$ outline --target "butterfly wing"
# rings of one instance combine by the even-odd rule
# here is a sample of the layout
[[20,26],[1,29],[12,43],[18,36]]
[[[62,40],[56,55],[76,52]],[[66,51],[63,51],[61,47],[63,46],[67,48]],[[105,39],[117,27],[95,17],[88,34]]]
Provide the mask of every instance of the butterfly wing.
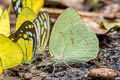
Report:
[[10,39],[14,41],[13,42],[17,43],[21,48],[23,52],[23,62],[30,62],[30,60],[31,60],[35,49],[36,41],[36,35],[35,28],[32,23],[33,22],[27,21],[25,22],[24,22],[18,30],[14,33],[9,36]]
[[23,9],[22,10],[18,16],[16,24],[16,30],[19,29],[20,26],[26,21],[31,21],[32,22],[35,18],[37,15],[33,10],[27,7],[26,7]]
[[49,36],[50,28],[50,24],[49,17],[48,13],[44,11],[44,12],[39,13],[37,17],[33,22],[34,27],[35,26],[37,37],[37,52],[35,53],[42,53],[44,50],[47,44]]
[[9,16],[7,10],[3,11],[1,7],[0,8],[0,34],[4,34],[5,36],[9,36],[10,34],[10,25]]
[[37,14],[40,12],[40,8],[43,6],[44,2],[44,0],[12,0],[13,5],[16,15],[18,15],[24,7],[27,7],[31,9]]
[[3,10],[0,6],[0,17],[2,15],[3,11]]
[[5,69],[11,68],[16,66],[20,64],[22,62],[23,54],[21,48],[15,43],[7,37],[1,34],[0,35],[0,60],[2,63],[2,68]]
[[97,44],[99,44],[98,40],[96,36],[82,21],[80,17],[76,12],[76,11],[71,8],[69,8],[65,10],[58,18],[55,24],[51,33],[49,48],[49,49],[51,56],[53,56],[55,61],[60,63],[65,62],[69,63],[73,62],[77,63],[78,62],[86,62],[92,59],[96,58],[97,54],[99,50],[99,45]]
[[3,71],[2,62],[1,58],[0,57],[0,73],[1,75]]
[[37,15],[40,11],[40,9],[44,4],[44,0],[23,0],[22,3],[23,7],[28,7],[31,8]]

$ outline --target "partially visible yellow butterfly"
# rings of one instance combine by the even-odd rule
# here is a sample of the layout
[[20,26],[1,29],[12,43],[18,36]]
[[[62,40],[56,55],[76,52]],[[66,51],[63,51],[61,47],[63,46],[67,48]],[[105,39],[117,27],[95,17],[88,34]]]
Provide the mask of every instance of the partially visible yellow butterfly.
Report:
[[16,13],[18,15],[24,7],[27,7],[31,9],[37,14],[40,12],[40,8],[44,5],[44,0],[12,0],[13,6]]
[[9,36],[10,34],[10,25],[9,16],[7,10],[4,10],[4,12],[0,6],[0,34],[4,34],[5,36]]

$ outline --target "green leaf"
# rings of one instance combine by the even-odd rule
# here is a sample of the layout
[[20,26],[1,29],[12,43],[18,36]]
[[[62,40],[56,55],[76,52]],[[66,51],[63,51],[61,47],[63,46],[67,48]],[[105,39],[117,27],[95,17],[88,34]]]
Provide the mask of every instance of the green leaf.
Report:
[[98,0],[91,0],[92,3],[96,3],[96,4],[100,1]]
[[69,8],[67,9],[60,15],[55,24],[52,31],[50,39],[49,50],[51,55],[55,61],[56,62],[60,63],[65,62],[69,63],[76,62],[74,63],[79,62],[85,62],[90,60],[96,58],[97,54],[99,50],[99,45],[98,47],[99,43],[98,40],[96,36],[83,22],[80,17],[72,8]]
[[102,24],[103,23],[104,28],[108,30],[112,29],[115,30],[120,29],[120,22],[110,22],[112,23],[104,22],[103,20]]

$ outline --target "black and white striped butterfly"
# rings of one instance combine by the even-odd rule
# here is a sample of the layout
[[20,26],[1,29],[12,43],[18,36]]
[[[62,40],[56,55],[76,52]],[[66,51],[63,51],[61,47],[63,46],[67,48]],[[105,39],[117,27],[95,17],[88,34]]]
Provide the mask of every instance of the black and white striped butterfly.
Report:
[[44,4],[44,0],[12,0],[13,7],[17,17],[18,15],[22,10],[23,8],[27,7],[31,9],[37,14],[39,13],[40,9],[43,5]]

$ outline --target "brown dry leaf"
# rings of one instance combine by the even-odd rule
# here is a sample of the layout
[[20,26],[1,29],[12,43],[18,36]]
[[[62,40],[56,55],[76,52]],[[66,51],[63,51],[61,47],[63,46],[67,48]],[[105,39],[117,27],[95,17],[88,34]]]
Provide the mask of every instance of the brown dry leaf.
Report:
[[0,76],[0,80],[3,80],[4,79],[4,75],[2,73]]
[[28,73],[21,73],[21,77],[24,78],[28,79],[33,77],[32,73],[26,72]]
[[83,17],[82,19],[87,26],[95,33],[99,34],[103,34],[107,32],[107,30],[101,28],[101,25],[90,18],[86,17]]
[[3,2],[5,5],[9,5],[11,2],[11,0],[3,0]]
[[0,0],[0,5],[3,9],[7,9],[9,5],[11,2],[11,0]]
[[43,78],[40,76],[36,76],[31,79],[32,80],[41,80]]
[[79,10],[83,9],[84,5],[83,7],[84,0],[55,0],[58,2],[68,7],[74,7],[74,8]]
[[18,77],[6,77],[2,80],[22,80]]
[[118,75],[113,69],[105,68],[107,67],[104,67],[100,68],[93,69],[86,75],[84,76],[87,77],[96,78],[100,78],[109,79],[117,77]]
[[113,13],[117,13],[120,9],[120,5],[117,3],[113,3],[111,4],[110,4],[104,7],[104,8],[99,12],[109,14]]

